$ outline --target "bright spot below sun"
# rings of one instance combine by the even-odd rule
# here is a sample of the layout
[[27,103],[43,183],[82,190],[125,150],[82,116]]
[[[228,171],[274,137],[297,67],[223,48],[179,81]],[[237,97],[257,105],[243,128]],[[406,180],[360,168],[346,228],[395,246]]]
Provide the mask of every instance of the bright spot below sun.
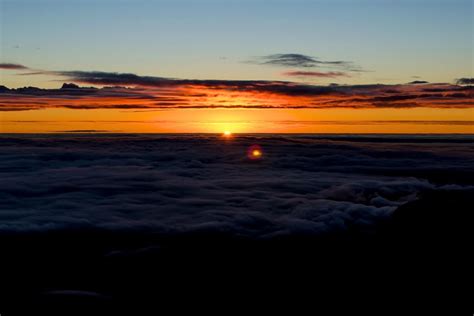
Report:
[[260,146],[258,145],[253,145],[248,149],[247,153],[247,157],[252,160],[258,160],[262,158],[263,156],[263,152]]

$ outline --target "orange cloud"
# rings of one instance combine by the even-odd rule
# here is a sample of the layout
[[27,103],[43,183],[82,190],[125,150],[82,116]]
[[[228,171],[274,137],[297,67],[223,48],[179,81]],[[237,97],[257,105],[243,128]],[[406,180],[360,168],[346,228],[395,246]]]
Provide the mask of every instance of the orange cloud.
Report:
[[379,108],[472,108],[473,87],[459,84],[404,84],[384,85],[380,84],[360,85],[314,85],[283,81],[249,80],[212,80],[174,79],[118,73],[72,71],[68,72],[54,72],[57,76],[64,77],[74,82],[90,84],[100,87],[80,87],[75,84],[65,84],[59,89],[42,89],[31,87],[11,89],[0,85],[0,111],[14,111],[35,110],[49,108],[88,109],[178,109],[223,108],[273,109],[317,109],[340,108],[366,109]]

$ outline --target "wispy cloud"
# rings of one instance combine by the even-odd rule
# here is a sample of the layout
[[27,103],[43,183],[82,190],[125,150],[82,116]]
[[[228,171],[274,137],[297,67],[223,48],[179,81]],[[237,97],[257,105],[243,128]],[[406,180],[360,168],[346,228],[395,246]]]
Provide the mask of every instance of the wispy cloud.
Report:
[[289,71],[281,73],[285,76],[294,77],[304,77],[325,78],[332,78],[345,77],[349,77],[351,76],[347,73],[343,72],[338,72],[334,71],[328,72],[307,71],[306,71]]
[[25,66],[20,64],[8,63],[0,63],[0,69],[11,70],[28,70],[29,68]]
[[266,65],[282,67],[308,68],[327,67],[333,68],[335,67],[347,70],[348,71],[362,71],[362,69],[351,62],[338,60],[330,61],[322,60],[318,58],[312,56],[295,53],[284,53],[282,54],[274,54],[263,56],[257,57],[246,62],[262,65]]

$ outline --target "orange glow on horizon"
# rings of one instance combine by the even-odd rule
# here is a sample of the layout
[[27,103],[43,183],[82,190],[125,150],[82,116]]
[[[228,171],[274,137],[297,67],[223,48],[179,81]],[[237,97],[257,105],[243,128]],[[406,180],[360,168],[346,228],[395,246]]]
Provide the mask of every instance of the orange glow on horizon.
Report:
[[[395,86],[403,95],[393,95],[378,86],[367,92],[361,93],[359,88],[351,90],[330,90],[322,89],[320,94],[317,86],[311,89],[307,86],[288,82],[251,82],[245,83],[223,85],[217,82],[212,85],[187,84],[159,87],[119,87],[81,88],[81,93],[64,92],[62,88],[42,91],[39,95],[13,91],[3,94],[3,111],[0,111],[0,133],[36,133],[89,130],[123,133],[223,133],[223,137],[230,138],[233,133],[459,133],[474,134],[474,109],[469,92],[455,94],[457,86],[442,84],[430,84],[429,89],[445,89],[447,97],[418,97],[429,86],[405,85]],[[418,100],[413,104],[412,99]]]
[[332,109],[311,110],[273,109],[252,110],[246,109],[176,109],[153,111],[145,111],[110,109],[80,110],[64,109],[52,109],[25,111],[0,112],[0,133],[50,133],[74,130],[97,130],[118,133],[222,133],[229,130],[231,137],[236,133],[455,133],[474,134],[474,122],[468,120],[474,116],[474,109],[421,109],[366,109],[354,110]]

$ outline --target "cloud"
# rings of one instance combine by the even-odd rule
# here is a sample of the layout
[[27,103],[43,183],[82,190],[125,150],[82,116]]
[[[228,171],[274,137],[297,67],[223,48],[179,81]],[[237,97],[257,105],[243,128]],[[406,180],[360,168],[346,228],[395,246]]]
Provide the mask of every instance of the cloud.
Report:
[[[322,85],[305,84],[288,81],[256,80],[222,80],[178,79],[122,73],[91,71],[56,71],[48,73],[74,83],[65,84],[59,89],[43,89],[32,87],[11,89],[0,85],[0,109],[5,111],[52,108],[89,109],[165,109],[178,108],[182,109],[197,108],[241,108],[264,109],[286,108],[291,109],[358,108],[414,108],[418,107],[437,108],[473,108],[472,95],[473,87],[443,83],[409,84]],[[321,73],[317,72],[295,72],[300,74],[328,76],[337,76],[343,74],[338,72]],[[79,87],[77,83],[102,87]]]
[[[54,135],[33,136],[2,136],[1,145],[0,170],[3,180],[0,185],[0,231],[41,231],[54,229],[97,228],[116,230],[148,230],[164,233],[196,232],[211,231],[258,237],[305,233],[317,234],[326,231],[343,230],[350,226],[369,226],[389,215],[396,207],[416,198],[417,194],[426,190],[442,190],[443,186],[457,185],[461,189],[467,185],[460,180],[465,179],[472,185],[472,163],[468,158],[472,154],[468,143],[449,143],[442,139],[406,138],[399,141],[396,137],[358,138],[303,136],[257,136],[243,135],[223,144],[216,136],[88,135]],[[247,148],[254,143],[259,143],[265,153],[265,159],[256,163],[247,161],[245,153]]]
[[[88,228],[134,231],[138,230],[166,234],[197,232],[221,232],[259,238],[297,234],[318,234],[330,231],[343,231],[349,227],[368,227],[387,217],[397,207],[416,198],[419,193],[428,190],[443,190],[444,186],[456,186],[461,190],[472,185],[472,163],[468,158],[472,153],[466,139],[459,143],[449,143],[439,138],[427,138],[365,137],[357,138],[305,136],[259,136],[243,135],[225,143],[211,135],[178,136],[126,135],[56,135],[2,136],[1,143],[0,172],[3,180],[0,185],[0,232]],[[259,143],[265,153],[265,159],[258,162],[246,161],[246,148],[255,143]]]
[[342,72],[325,72],[305,71],[288,71],[283,73],[284,76],[297,77],[306,77],[327,78],[348,77],[350,77],[350,75],[346,73]]
[[162,77],[144,76],[139,76],[135,74],[129,73],[101,72],[99,71],[56,71],[54,74],[61,76],[70,78],[77,82],[105,85],[128,85],[135,84],[143,86],[151,86],[155,87],[160,86],[169,86],[182,84],[184,80],[176,80]]
[[336,67],[341,68],[352,71],[361,71],[361,69],[353,65],[353,63],[345,61],[324,61],[311,56],[301,54],[291,53],[286,53],[284,54],[275,54],[264,56],[258,57],[248,62],[257,64],[262,65],[267,65],[283,67],[311,68],[316,67]]
[[309,67],[313,67],[317,66],[321,63],[314,58],[306,55],[298,54],[275,54],[271,55],[260,57],[261,61],[260,64],[268,65],[272,65],[290,67],[302,67],[304,68]]
[[20,64],[8,63],[0,63],[0,69],[11,70],[25,70],[29,69],[29,68],[25,66]]
[[61,88],[62,89],[79,89],[81,88],[77,85],[73,83],[64,83]]
[[407,84],[425,84],[429,83],[428,81],[416,80],[414,81],[412,81]]
[[474,78],[459,78],[461,79],[457,79],[456,82],[459,85],[473,85],[474,83]]

